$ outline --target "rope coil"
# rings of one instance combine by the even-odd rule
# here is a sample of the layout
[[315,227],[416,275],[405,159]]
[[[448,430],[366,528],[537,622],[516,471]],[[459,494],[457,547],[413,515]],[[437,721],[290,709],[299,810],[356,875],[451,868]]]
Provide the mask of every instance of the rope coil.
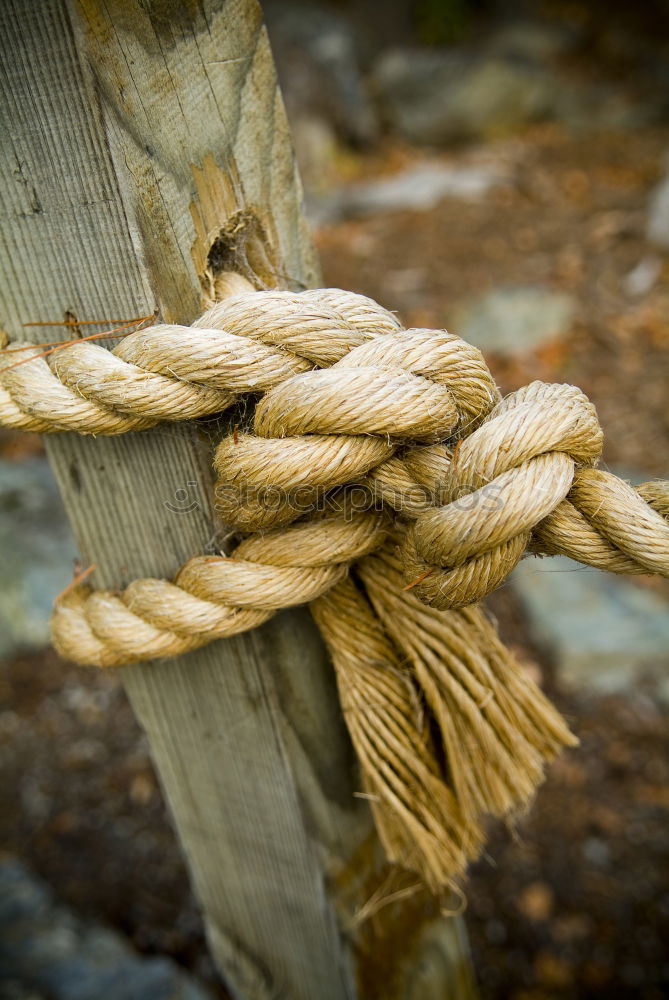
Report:
[[388,858],[417,872],[435,892],[461,873],[483,844],[482,816],[514,813],[528,804],[551,757],[575,740],[555,709],[518,667],[475,602],[501,583],[524,554],[562,554],[617,573],[669,573],[669,483],[647,483],[635,489],[596,467],[603,438],[593,405],[575,386],[534,383],[502,399],[480,351],[446,331],[404,330],[395,316],[364,296],[326,288],[303,293],[242,291],[216,304],[190,327],[158,324],[128,335],[111,351],[92,343],[71,343],[46,354],[34,345],[13,345],[0,352],[0,424],[32,431],[113,434],[220,412],[241,396],[259,393],[251,427],[223,438],[215,452],[217,514],[230,526],[247,535],[228,556],[192,558],[173,580],[137,579],[119,593],[74,587],[55,605],[51,630],[58,651],[77,662],[105,667],[185,653],[211,641],[256,627],[281,608],[308,602],[332,655],[343,710]]

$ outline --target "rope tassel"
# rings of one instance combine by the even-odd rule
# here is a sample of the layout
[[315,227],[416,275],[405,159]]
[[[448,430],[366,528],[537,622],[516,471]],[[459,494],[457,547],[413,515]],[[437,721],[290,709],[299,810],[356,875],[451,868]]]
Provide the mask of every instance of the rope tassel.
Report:
[[368,792],[377,830],[389,860],[417,872],[435,893],[466,868],[467,862],[478,855],[483,840],[480,826],[463,812],[452,790],[443,782],[430,740],[424,712],[411,674],[402,669],[398,654],[363,596],[348,578],[311,604],[311,610],[333,659],[344,717],[360,764],[364,788]]
[[528,805],[544,776],[544,767],[563,747],[577,744],[561,716],[530,678],[526,676],[481,609],[475,606],[457,611],[440,611],[423,605],[413,593],[402,590],[403,579],[396,544],[362,560],[356,567],[384,629],[411,665],[415,679],[439,731],[445,754],[445,768],[462,814],[468,823],[479,823],[484,813],[500,816],[521,811]]

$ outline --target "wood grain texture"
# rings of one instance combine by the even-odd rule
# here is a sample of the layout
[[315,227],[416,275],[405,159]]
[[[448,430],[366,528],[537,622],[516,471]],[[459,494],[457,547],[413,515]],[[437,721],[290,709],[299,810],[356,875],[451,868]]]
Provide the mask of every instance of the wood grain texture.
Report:
[[[261,13],[254,0],[83,0],[70,6],[66,0],[5,0],[0,7],[0,96],[3,116],[0,161],[0,244],[3,254],[0,325],[17,339],[23,322],[61,320],[66,310],[81,320],[131,318],[159,309],[165,321],[189,322],[201,308],[209,246],[233,232],[250,236],[235,248],[235,264],[257,283],[301,287],[315,284],[319,274],[301,211],[301,193]],[[389,906],[362,930],[352,916],[375,885],[378,853],[366,804],[355,796],[356,771],[323,647],[306,611],[293,611],[246,636],[221,642],[176,660],[124,668],[124,683],[148,738],[205,914],[212,952],[234,994],[249,1000],[471,996],[471,982],[456,923],[437,918],[434,907]],[[204,422],[97,440],[63,434],[46,441],[85,565],[96,562],[95,584],[120,588],[137,575],[172,575],[188,556],[220,547],[224,533],[211,512],[210,444],[218,425]]]

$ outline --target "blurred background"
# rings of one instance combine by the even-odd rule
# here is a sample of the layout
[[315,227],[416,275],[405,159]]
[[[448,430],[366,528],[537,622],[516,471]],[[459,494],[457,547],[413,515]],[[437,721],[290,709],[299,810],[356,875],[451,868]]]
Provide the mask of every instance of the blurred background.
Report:
[[[458,0],[347,0],[294,3],[267,0],[265,8],[326,283],[366,293],[399,312],[406,325],[449,328],[482,348],[504,392],[534,379],[575,382],[595,401],[605,433],[605,466],[634,482],[669,476],[669,2],[521,2]],[[566,713],[582,743],[555,763],[531,813],[512,830],[500,824],[466,886],[468,929],[483,998],[542,1000],[549,997],[669,997],[669,586],[661,579],[608,577],[567,561],[530,560],[489,601],[506,640]],[[70,580],[75,549],[37,437],[0,432],[0,845],[0,931],[20,905],[47,952],[69,941],[81,975],[102,975],[109,954],[132,970],[142,998],[223,996],[204,946],[201,924],[143,739],[115,675],[69,667],[47,649],[50,601]],[[26,987],[6,955],[0,1000],[52,1000]],[[77,976],[58,985],[58,998],[75,1000]],[[101,979],[99,996],[121,995]],[[36,947],[28,940],[12,944],[13,952]]]

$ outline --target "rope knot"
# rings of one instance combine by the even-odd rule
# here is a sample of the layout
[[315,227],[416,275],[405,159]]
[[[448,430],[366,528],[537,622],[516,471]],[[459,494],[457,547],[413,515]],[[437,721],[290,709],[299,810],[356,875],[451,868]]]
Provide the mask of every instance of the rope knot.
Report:
[[[214,462],[218,476],[217,509],[222,518],[247,532],[288,523],[304,511],[295,501],[295,492],[301,489],[303,501],[311,493],[314,504],[325,490],[362,479],[407,443],[436,442],[477,425],[499,399],[498,390],[480,352],[455,336],[442,331],[406,330],[390,332],[354,348],[328,369],[313,370],[287,379],[264,395],[255,408],[253,433],[227,437],[218,447]],[[275,489],[268,504],[265,491]]]
[[161,324],[130,333],[111,352],[94,343],[66,343],[45,351],[28,344],[0,350],[0,423],[29,430],[115,434],[173,420],[219,413],[242,394],[260,394],[250,425],[227,436],[216,448],[216,511],[229,526],[248,535],[229,555],[195,556],[172,580],[140,579],[115,592],[74,585],[56,603],[52,623],[53,643],[68,658],[105,667],[181,653],[260,625],[279,609],[308,602],[333,659],[343,713],[360,762],[361,779],[389,859],[414,870],[436,891],[453,880],[482,847],[482,815],[516,812],[531,799],[549,759],[575,740],[559,715],[514,661],[481,610],[471,605],[501,582],[525,553],[561,553],[616,572],[669,574],[669,484],[650,483],[636,489],[595,467],[603,439],[594,407],[576,387],[534,382],[502,400],[480,351],[446,331],[403,330],[396,317],[365,296],[329,289],[298,293],[278,291],[240,293],[215,305],[190,327]]
[[412,574],[426,576],[416,587],[417,594],[437,607],[456,607],[475,602],[500,583],[517,564],[530,543],[533,530],[568,496],[577,466],[593,464],[600,456],[603,437],[594,406],[581,391],[570,385],[533,383],[504,398],[491,412],[482,424],[459,444],[456,460],[451,461],[436,489],[437,506],[419,514],[407,537],[404,550]]

